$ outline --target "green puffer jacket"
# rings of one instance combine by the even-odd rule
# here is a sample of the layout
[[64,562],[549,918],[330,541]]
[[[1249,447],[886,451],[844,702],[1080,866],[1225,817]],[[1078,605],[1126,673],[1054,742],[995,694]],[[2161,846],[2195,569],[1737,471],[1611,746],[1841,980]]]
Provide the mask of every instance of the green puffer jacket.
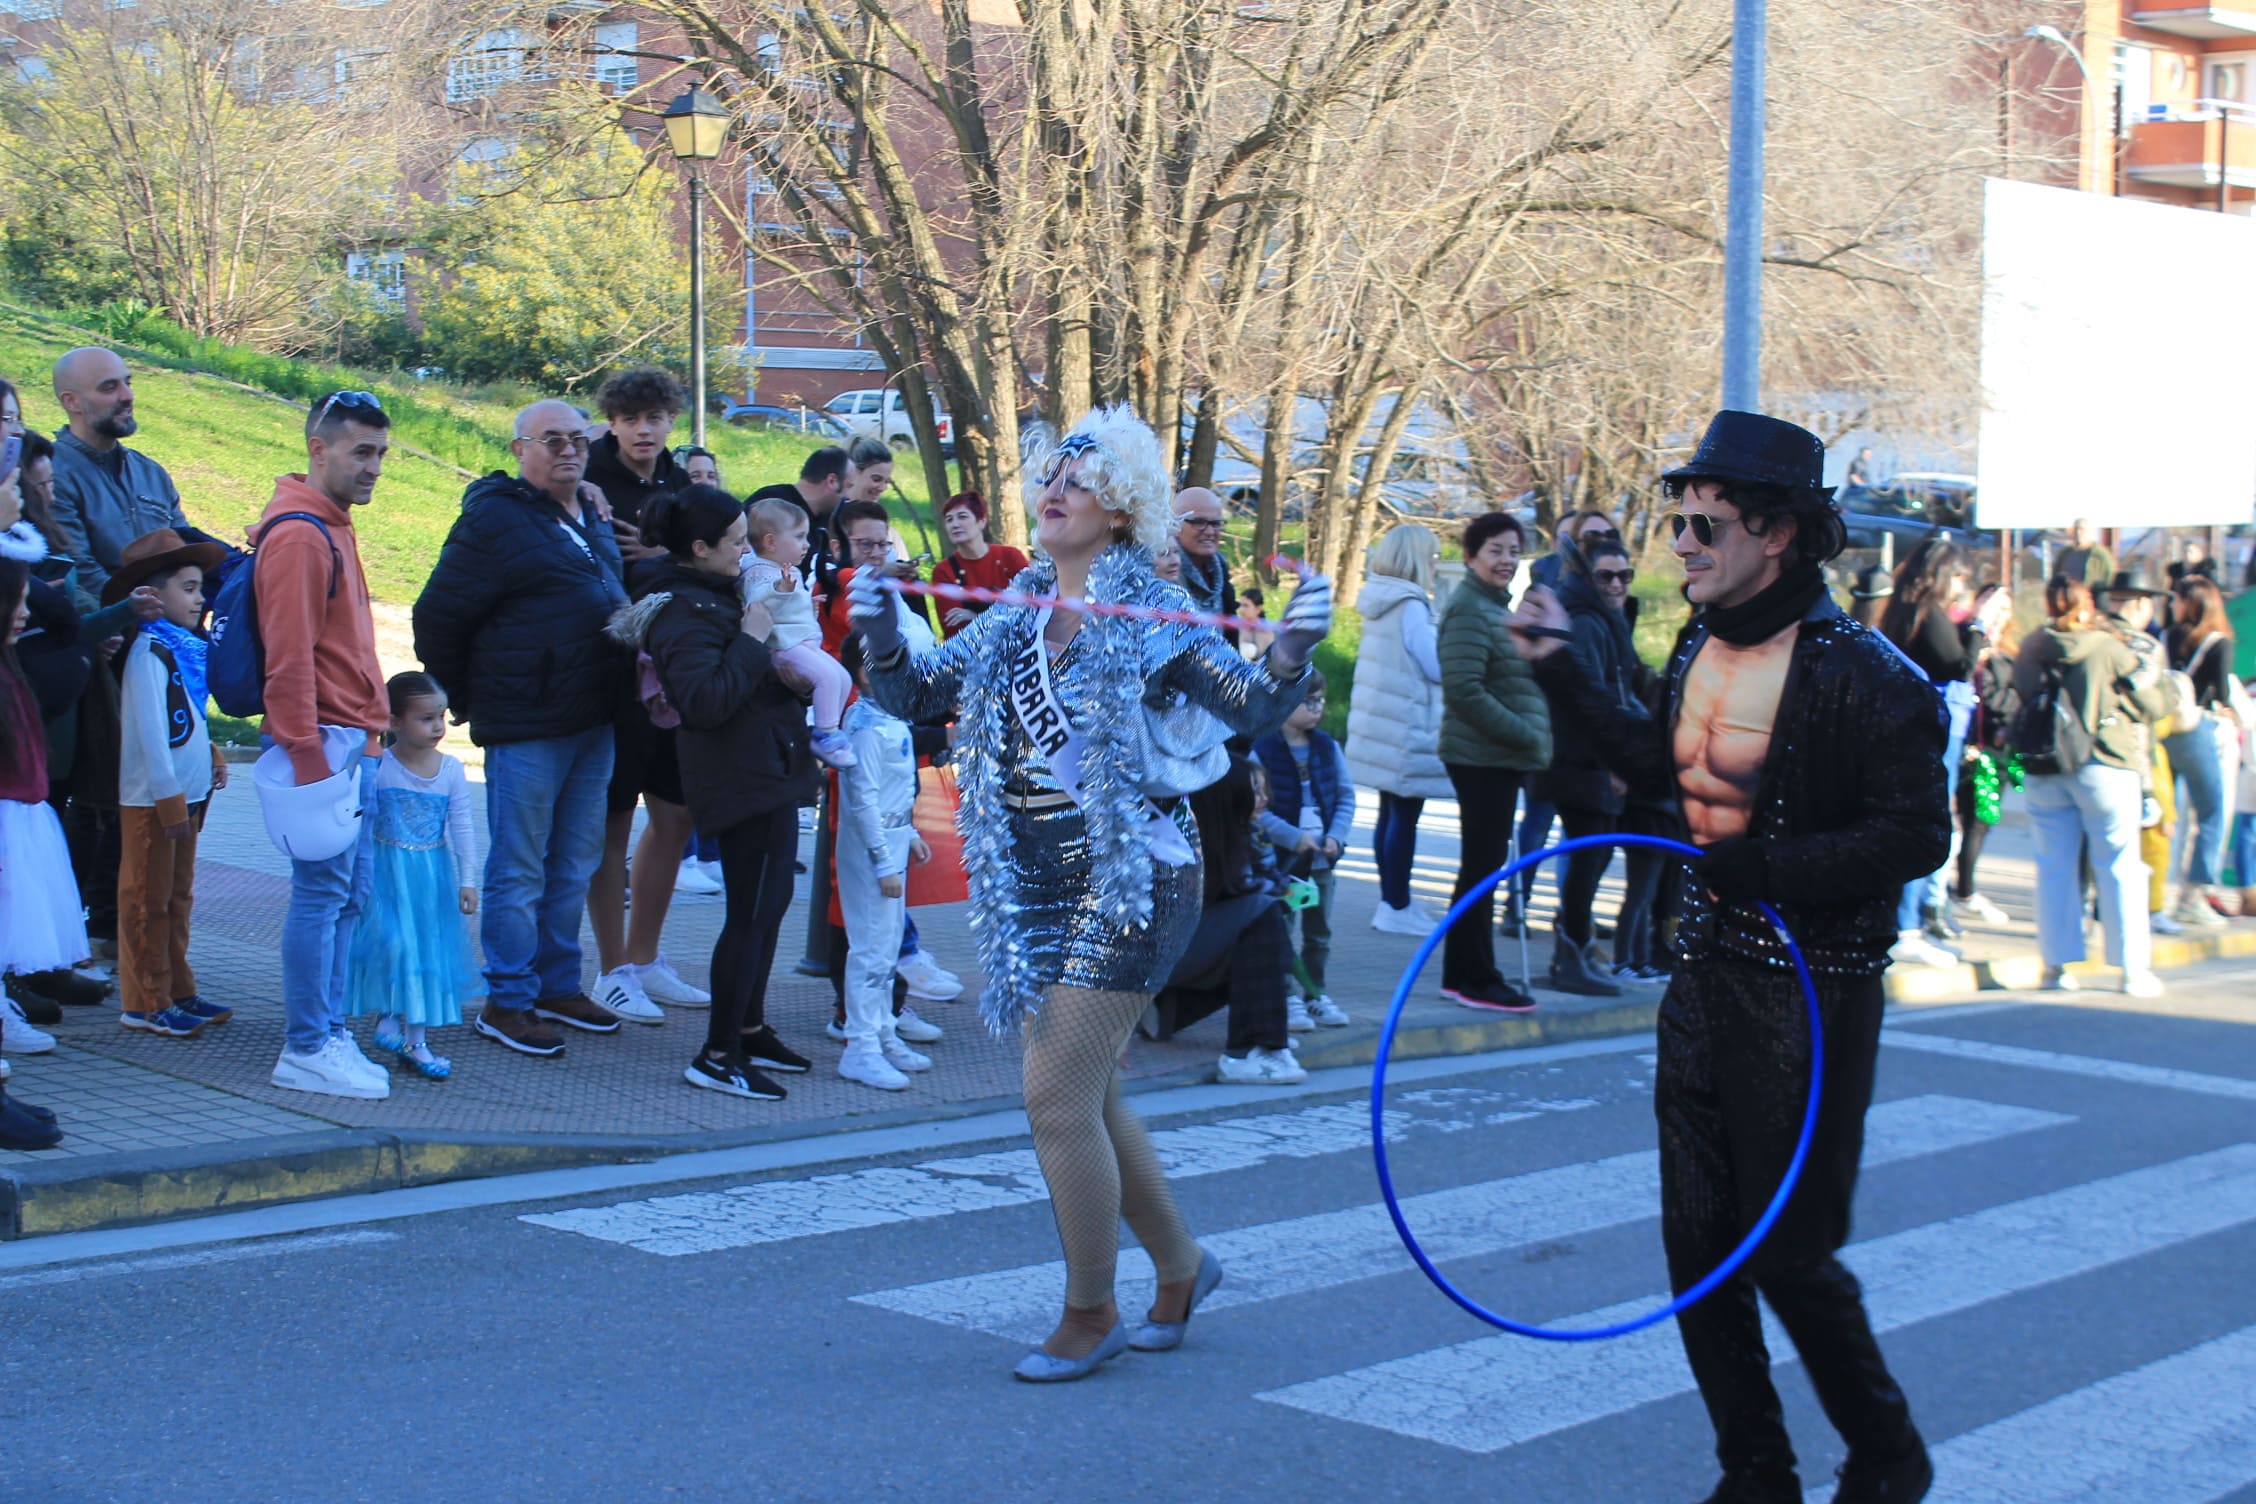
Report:
[[1533,772],[1548,767],[1553,749],[1549,708],[1528,664],[1514,645],[1503,619],[1509,607],[1505,594],[1468,575],[1449,599],[1437,633],[1444,708],[1438,750],[1444,763]]

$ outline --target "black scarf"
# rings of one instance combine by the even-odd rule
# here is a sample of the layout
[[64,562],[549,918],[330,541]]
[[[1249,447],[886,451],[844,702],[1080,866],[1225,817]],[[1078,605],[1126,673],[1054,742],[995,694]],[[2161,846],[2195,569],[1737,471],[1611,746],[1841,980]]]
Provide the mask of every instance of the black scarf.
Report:
[[1712,635],[1735,646],[1751,646],[1768,640],[1807,614],[1826,589],[1822,570],[1816,564],[1806,563],[1789,568],[1778,580],[1747,601],[1735,607],[1708,606],[1701,617]]

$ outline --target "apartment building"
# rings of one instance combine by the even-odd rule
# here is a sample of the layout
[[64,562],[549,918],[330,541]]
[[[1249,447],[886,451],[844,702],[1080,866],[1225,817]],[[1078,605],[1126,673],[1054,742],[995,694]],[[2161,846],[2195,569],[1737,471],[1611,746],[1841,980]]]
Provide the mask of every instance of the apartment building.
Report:
[[2256,0],[2087,0],[2081,51],[2091,85],[2086,91],[2079,184],[2086,189],[2244,215],[2256,204]]

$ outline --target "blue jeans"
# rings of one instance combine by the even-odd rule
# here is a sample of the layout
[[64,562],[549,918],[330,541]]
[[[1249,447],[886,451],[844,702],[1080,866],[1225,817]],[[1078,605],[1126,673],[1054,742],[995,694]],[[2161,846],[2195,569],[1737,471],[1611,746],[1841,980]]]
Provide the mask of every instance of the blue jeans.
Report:
[[1417,840],[1417,825],[1425,800],[1380,791],[1374,830],[1373,856],[1378,872],[1382,903],[1397,910],[1407,908],[1411,901],[1410,883]]
[[[1964,755],[1965,740],[1971,725],[1972,688],[1961,680],[1941,687],[1949,717],[1945,758],[1947,807],[1955,808],[1956,790]],[[1924,907],[1933,906],[1939,913],[1949,898],[1945,878],[1951,864],[1948,859],[1935,873],[1906,884],[1899,901],[1897,929],[1902,933],[1922,928]]]
[[[1531,794],[1524,794],[1518,836],[1519,854],[1524,856],[1541,849],[1547,844],[1556,815],[1556,807],[1550,801],[1537,798]],[[1516,880],[1519,892],[1519,911],[1524,916],[1531,899],[1538,872],[1548,869],[1553,875],[1555,884],[1561,883],[1563,863],[1551,862],[1523,870]]]
[[2186,849],[2182,880],[2189,884],[2208,885],[2219,883],[2226,831],[2227,792],[2217,743],[2207,723],[2165,739],[2163,744],[2178,785],[2178,843]]
[[2233,869],[2238,885],[2243,888],[2256,888],[2256,813],[2242,811],[2236,815],[2231,845]]
[[[372,886],[373,841],[372,816],[362,820],[360,840],[348,851],[324,862],[293,860],[290,893],[281,933],[281,963],[286,1049],[293,1054],[314,1054],[323,1048],[332,1034],[346,1032],[345,997],[348,961],[354,929]],[[360,786],[363,809],[371,805],[379,757],[361,758]]]
[[490,847],[484,877],[480,921],[490,1005],[511,1010],[529,1009],[539,1001],[576,995],[581,985],[580,921],[589,882],[603,854],[607,794],[614,763],[614,736],[608,724],[573,736],[504,744],[486,749],[486,786]]
[[2086,958],[2078,858],[2080,846],[2087,850],[2099,901],[2108,963],[2137,974],[2151,970],[2151,933],[2147,910],[2148,870],[2140,854],[2141,781],[2135,771],[2092,762],[2074,774],[2029,775],[2024,789],[2036,854],[2038,938],[2044,967],[2055,969]]

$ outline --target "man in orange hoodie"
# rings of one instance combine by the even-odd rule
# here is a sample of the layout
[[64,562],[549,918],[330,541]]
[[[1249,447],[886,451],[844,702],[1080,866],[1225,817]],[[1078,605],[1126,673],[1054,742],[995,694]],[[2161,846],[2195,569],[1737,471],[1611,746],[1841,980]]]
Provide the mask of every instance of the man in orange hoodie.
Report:
[[[371,502],[388,448],[389,419],[372,393],[341,390],[314,403],[306,423],[308,473],[281,476],[254,537],[259,634],[264,650],[264,737],[287,751],[301,786],[332,776],[330,742],[360,762],[364,804],[369,797],[389,716],[385,685],[376,654],[370,600],[353,525],[353,510]],[[353,928],[369,891],[372,855],[365,828],[357,847],[325,862],[293,861],[290,897],[282,933],[282,974],[286,1040],[271,1079],[276,1087],[354,1098],[388,1097],[389,1073],[360,1054],[345,1024],[344,984]]]

